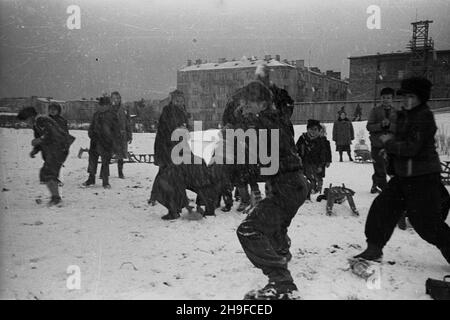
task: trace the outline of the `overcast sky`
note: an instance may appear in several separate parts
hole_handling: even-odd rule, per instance
[[[228,59],[254,55],[262,58],[266,54],[278,55],[289,60],[304,59],[306,65],[317,66],[322,70],[333,69],[347,76],[349,65],[347,57],[404,50],[411,36],[411,22],[417,18],[435,20],[430,29],[437,49],[450,49],[450,0],[255,0],[90,0],[0,0],[0,97],[29,96],[51,96],[58,99],[72,99],[97,97],[104,91],[119,90],[125,100],[136,100],[142,98],[162,98],[176,86],[176,70],[183,66],[187,59],[206,59],[214,61],[223,56]],[[81,30],[69,30],[66,25],[68,5],[77,4],[81,10]],[[371,4],[381,7],[381,30],[371,30],[366,27],[367,9]]]

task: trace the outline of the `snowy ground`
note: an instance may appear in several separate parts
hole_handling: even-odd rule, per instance
[[[2,129],[0,133],[1,188],[0,197],[1,218],[0,249],[0,299],[241,299],[248,290],[264,285],[267,279],[246,259],[234,232],[244,216],[234,211],[226,213],[216,210],[217,216],[199,220],[183,211],[182,219],[170,222],[159,219],[167,211],[160,204],[151,207],[146,204],[157,168],[149,164],[131,164],[125,166],[126,180],[118,180],[115,165],[111,166],[111,190],[105,190],[99,185],[85,190],[79,186],[86,179],[87,153],[80,159],[76,156],[80,147],[88,147],[87,131],[71,131],[77,137],[62,173],[64,184],[62,191],[64,207],[48,209],[45,204],[48,196],[46,188],[38,183],[38,171],[42,163],[41,158],[32,159],[28,157],[32,135],[30,130]],[[374,196],[369,193],[372,165],[334,162],[327,173],[324,185],[344,183],[356,191],[355,202],[362,216],[352,217],[347,203],[334,206],[335,217],[325,216],[325,202],[308,202],[301,207],[290,228],[293,258],[289,267],[304,299],[430,299],[425,293],[425,282],[428,277],[441,278],[450,272],[450,268],[438,250],[420,239],[414,231],[396,231],[385,250],[385,261],[381,270],[381,290],[368,289],[366,282],[347,271],[347,258],[359,252],[365,244],[364,225],[368,209]],[[151,152],[153,148],[154,134],[136,134],[131,148],[136,152]],[[81,286],[79,290],[70,290],[66,287],[68,266],[79,266],[81,273]],[[450,113],[436,115],[441,126],[450,125]],[[364,122],[354,123],[356,135],[366,135]],[[305,126],[296,126],[296,137],[305,130]],[[43,204],[37,204],[36,199],[41,199]]]

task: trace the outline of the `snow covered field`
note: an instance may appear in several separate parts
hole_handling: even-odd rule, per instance
[[[0,299],[241,299],[247,291],[265,285],[266,280],[260,271],[252,266],[241,249],[235,231],[244,216],[233,209],[229,214],[216,210],[217,216],[199,220],[197,216],[183,212],[181,219],[169,222],[159,219],[167,210],[159,204],[153,207],[146,204],[158,168],[150,164],[125,164],[125,180],[118,179],[115,165],[111,166],[111,190],[104,190],[99,183],[93,188],[84,189],[79,187],[87,177],[87,153],[80,159],[76,156],[80,147],[89,147],[87,131],[70,131],[77,138],[62,173],[64,208],[46,208],[48,193],[45,186],[38,183],[38,171],[42,163],[40,156],[32,159],[28,156],[32,134],[31,130],[0,129],[0,211]],[[423,241],[412,230],[404,231],[397,229],[384,252],[384,263],[381,270],[381,289],[369,289],[364,281],[347,270],[347,258],[357,253],[365,246],[364,225],[368,209],[374,197],[370,192],[372,165],[349,163],[344,155],[345,163],[334,162],[328,170],[324,185],[342,183],[356,191],[355,202],[362,216],[353,218],[347,203],[334,206],[335,217],[325,216],[325,202],[308,202],[301,207],[289,230],[293,257],[289,267],[304,299],[430,299],[425,293],[425,282],[428,277],[441,278],[450,272],[450,267],[437,249]],[[153,152],[154,134],[135,134],[131,149],[136,153]],[[69,290],[66,285],[69,266],[79,266],[81,273],[81,289]],[[436,115],[439,125],[450,127],[450,113]],[[356,136],[364,135],[368,141],[364,122],[354,123]],[[305,126],[296,126],[296,138],[305,130]],[[331,137],[331,123],[327,130]]]

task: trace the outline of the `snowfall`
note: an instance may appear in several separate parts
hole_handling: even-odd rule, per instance
[[[78,149],[90,147],[87,131],[70,131],[76,138],[61,174],[63,206],[47,208],[48,192],[44,185],[39,184],[38,173],[43,161],[39,155],[33,160],[29,156],[32,131],[0,128],[1,189],[0,196],[0,299],[242,299],[246,291],[264,286],[268,280],[247,259],[236,236],[236,229],[245,216],[236,211],[236,202],[231,212],[225,213],[218,208],[214,217],[201,218],[197,213],[188,213],[186,209],[179,220],[167,221],[160,219],[167,211],[162,205],[149,206],[147,202],[157,170],[153,164],[141,163],[125,164],[125,180],[119,179],[115,163],[111,165],[111,190],[102,189],[101,182],[94,187],[82,188],[81,183],[87,179],[87,152],[78,158]],[[384,261],[379,268],[376,285],[370,284],[350,272],[347,259],[365,248],[364,225],[369,207],[376,195],[370,194],[372,164],[351,163],[344,155],[344,162],[338,162],[333,143],[333,163],[327,171],[324,186],[344,184],[356,192],[354,197],[360,216],[353,216],[347,202],[335,205],[333,217],[325,215],[325,202],[316,202],[314,196],[299,209],[288,231],[292,241],[291,251],[293,256],[289,266],[302,299],[431,299],[425,292],[425,281],[429,278],[441,279],[450,272],[450,267],[436,248],[422,240],[411,228],[405,231],[397,229],[384,251]],[[153,153],[154,133],[136,133],[129,149],[135,153]],[[435,114],[439,128],[450,133],[450,113]],[[354,122],[356,137],[369,140],[365,122]],[[296,140],[305,129],[304,125],[295,126]],[[209,141],[211,132],[205,132],[203,140]],[[332,124],[327,124],[327,131],[331,137]],[[195,200],[195,194],[188,192],[189,199]]]

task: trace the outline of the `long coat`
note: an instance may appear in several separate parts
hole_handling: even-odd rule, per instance
[[[353,139],[354,141],[354,129],[352,124],[350,120],[346,118],[342,120],[340,119],[334,122],[333,129],[333,141],[335,141],[337,147],[342,147],[340,146],[346,147],[351,145],[352,141]]]
[[[91,140],[91,145],[94,145],[97,153],[102,156],[105,155],[111,155],[119,152],[118,148],[121,144],[120,133],[118,126],[118,120],[116,112],[115,112],[106,106],[102,108],[95,112],[90,126],[88,131],[88,135]]]
[[[188,126],[188,115],[185,109],[176,106],[171,103],[164,107],[158,123],[158,127],[155,140],[154,149],[155,164],[161,167],[172,164],[171,154],[172,150],[179,142],[177,141],[171,141],[171,135],[176,128],[183,126]]]
[[[119,144],[116,149],[116,157],[119,159],[123,159],[128,158],[128,143],[132,138],[132,133],[129,116],[126,113],[123,107],[124,106],[120,106],[116,112],[117,114],[117,118],[119,126],[119,130],[120,138]]]

